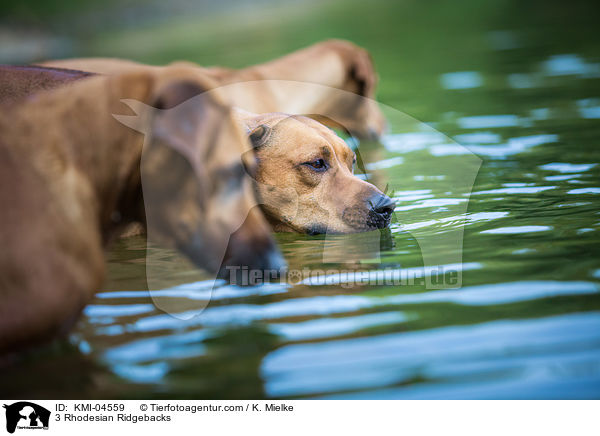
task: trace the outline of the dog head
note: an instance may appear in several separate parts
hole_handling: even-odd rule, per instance
[[[280,270],[285,264],[270,234],[270,228],[256,203],[251,180],[247,175],[246,168],[252,169],[256,164],[248,153],[250,146],[245,134],[233,118],[231,109],[215,90],[207,91],[213,83],[197,78],[169,77],[156,86],[148,116],[144,125],[146,136],[140,167],[146,221],[149,236],[176,247],[201,267],[227,278],[227,266],[246,266],[251,269]],[[126,102],[138,113],[132,102]]]
[[[311,234],[327,233],[351,233],[383,228],[389,225],[394,206],[394,202],[373,185],[354,176],[355,153],[332,130],[309,118],[278,113],[257,115],[238,111],[238,117],[246,127],[257,158],[256,187],[264,211],[276,231],[292,231]]]

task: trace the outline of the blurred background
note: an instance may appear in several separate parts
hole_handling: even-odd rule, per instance
[[[415,0],[361,2],[304,0],[300,1],[189,0],[157,1],[131,0],[122,1],[110,0],[29,0],[20,2],[4,2],[1,8],[0,31],[0,63],[27,63],[52,58],[92,56],[121,57],[153,64],[161,64],[183,59],[206,65],[240,67],[265,61],[327,38],[346,38],[366,48],[372,53],[381,77],[379,99],[423,121],[432,121],[435,115],[451,111],[477,110],[469,101],[466,109],[464,94],[441,92],[450,88],[479,88],[477,95],[488,103],[494,92],[502,94],[494,102],[498,107],[531,94],[531,89],[548,88],[561,78],[539,77],[538,83],[528,74],[537,73],[553,55],[572,54],[571,62],[566,58],[563,74],[598,55],[597,2],[574,0],[567,5],[559,0],[543,1],[492,0],[482,3],[472,0],[420,2]],[[468,84],[440,82],[440,75],[455,71],[474,71],[479,74]],[[572,85],[574,92],[584,93],[581,86]],[[515,73],[515,64],[521,64],[523,68]],[[584,86],[594,86],[589,80]]]
[[[50,397],[195,398],[600,398],[600,33],[598,29],[598,2],[545,0],[363,1],[247,1],[35,0],[3,3],[0,7],[0,63],[27,63],[45,59],[85,56],[122,57],[156,65],[184,59],[208,66],[242,67],[266,61],[327,38],[345,38],[370,50],[379,73],[378,102],[412,117],[413,124],[393,123],[381,144],[360,144],[369,171],[383,173],[398,204],[395,221],[382,246],[381,263],[365,251],[360,235],[342,237],[341,248],[353,247],[365,268],[409,268],[423,265],[419,237],[434,237],[465,227],[463,260],[467,266],[461,291],[433,291],[418,283],[407,286],[374,286],[276,285],[242,290],[225,286],[214,292],[209,309],[186,323],[158,311],[149,297],[145,277],[145,241],[134,238],[119,241],[108,254],[110,278],[84,315],[69,343],[46,351],[20,368],[2,372],[0,383],[6,396]],[[173,298],[184,312],[206,296],[206,286],[166,251],[157,261],[178,283],[165,283],[165,298]],[[278,234],[280,246],[292,268],[347,267],[322,263],[325,238]],[[466,148],[483,160],[470,199],[457,190],[452,181]]]

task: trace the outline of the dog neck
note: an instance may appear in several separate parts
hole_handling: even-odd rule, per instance
[[[347,84],[347,66],[343,60],[336,51],[319,49],[311,47],[272,61],[242,70],[225,72],[220,80],[222,84],[242,83],[224,89],[231,92],[230,98],[234,99],[237,105],[249,111],[259,113],[272,112],[275,106],[278,112],[295,113],[314,113],[321,112],[331,116],[331,106],[335,107],[340,94],[340,90],[346,90]],[[250,97],[244,99],[245,94]]]
[[[335,88],[342,88],[347,75],[346,66],[338,51],[319,46],[312,46],[301,50],[297,51],[277,59],[241,71],[253,72],[260,75],[264,79],[278,79],[314,83]]]

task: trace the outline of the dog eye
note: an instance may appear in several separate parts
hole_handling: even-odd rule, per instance
[[[324,171],[327,169],[327,165],[325,161],[322,159],[316,159],[316,160],[304,163],[304,165],[306,165],[317,171]]]

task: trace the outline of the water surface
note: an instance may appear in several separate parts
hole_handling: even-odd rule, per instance
[[[381,74],[380,101],[410,117],[390,115],[390,131],[379,144],[359,145],[367,177],[398,200],[391,231],[376,235],[381,244],[371,249],[372,234],[330,237],[276,235],[291,269],[365,269],[371,272],[418,269],[429,262],[422,255],[433,247],[432,259],[453,259],[451,238],[464,230],[461,289],[428,289],[422,281],[394,286],[371,284],[344,287],[344,277],[244,288],[223,285],[211,293],[205,278],[169,251],[156,250],[151,261],[164,281],[152,294],[177,315],[162,312],[149,295],[145,279],[146,246],[142,238],[121,239],[108,254],[109,278],[85,313],[71,339],[73,346],[29,363],[27,371],[53,377],[32,376],[28,382],[11,372],[12,381],[3,381],[10,391],[39,396],[237,398],[600,398],[600,150],[600,54],[595,23],[581,4],[541,3],[539,10],[516,2],[492,2],[480,11],[463,0],[450,11],[414,3],[369,9],[369,24],[359,20],[361,5],[328,7],[332,36],[316,24],[312,37],[345,36],[371,49]],[[285,30],[273,25],[280,38],[263,48],[241,46],[225,54],[204,53],[212,63],[242,62],[258,52],[264,57],[283,53],[313,40],[294,30],[305,18],[300,17]],[[202,52],[188,51],[183,56],[202,63]],[[476,165],[472,187],[463,168],[472,169]],[[166,55],[158,51],[144,60],[161,59]],[[210,295],[208,308],[200,310]],[[323,263],[324,249],[330,257]]]

